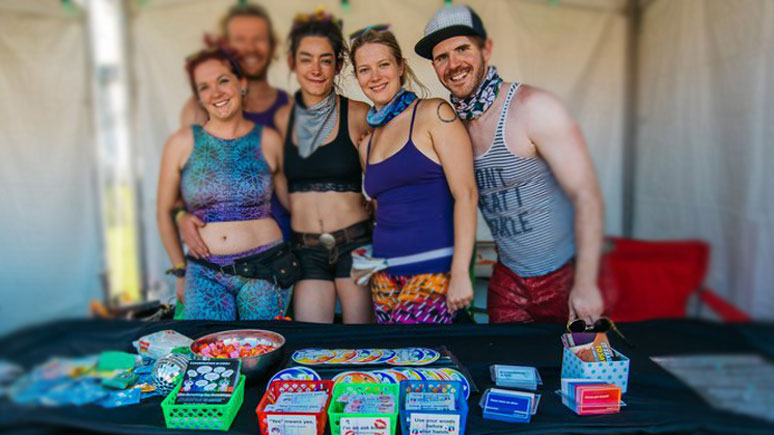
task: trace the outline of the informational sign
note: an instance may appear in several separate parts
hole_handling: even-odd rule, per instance
[[[410,421],[410,435],[459,435],[460,431],[460,415],[439,414],[412,413]]]
[[[360,417],[354,418],[346,417],[340,419],[340,431],[341,435],[391,435],[391,420],[387,417],[375,417]]]
[[[317,429],[315,415],[267,415],[267,427],[269,435],[317,435]]]

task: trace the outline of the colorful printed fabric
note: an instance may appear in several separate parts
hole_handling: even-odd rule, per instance
[[[289,298],[289,289],[282,290],[273,283],[264,280],[254,279],[219,272],[189,261],[186,269],[185,284],[185,305],[184,320],[270,320],[283,315]],[[233,255],[211,256],[206,261],[221,265],[232,264],[235,260],[262,252],[276,245],[275,242],[243,253]]]
[[[417,98],[416,94],[403,88],[401,88],[391,100],[391,101],[379,110],[377,111],[375,107],[372,107],[367,114],[367,122],[370,127],[375,128],[386,125],[389,121],[397,116],[410,106]]]
[[[270,213],[270,200],[273,189],[273,176],[261,149],[262,127],[257,125],[247,135],[233,139],[222,139],[211,135],[199,125],[193,125],[194,148],[181,173],[181,191],[187,210],[206,222],[220,222],[252,220],[268,217]]]
[[[446,298],[450,277],[449,273],[439,273],[396,276],[383,272],[378,272],[371,278],[371,289],[377,321],[381,324],[397,323],[402,324],[431,323],[450,324],[454,315],[448,313],[447,309]]]
[[[487,310],[490,323],[522,323],[527,322],[566,323],[569,315],[568,297],[574,280],[574,267],[573,262],[569,262],[558,269],[545,275],[534,277],[522,277],[513,272],[506,266],[499,262],[495,266],[488,289],[487,302]]]
[[[460,118],[464,120],[472,120],[482,115],[494,102],[499,92],[500,86],[503,81],[498,74],[495,66],[489,66],[486,76],[479,86],[475,93],[465,99],[460,99],[451,94],[450,100]]]

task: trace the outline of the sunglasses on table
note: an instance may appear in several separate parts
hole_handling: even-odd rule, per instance
[[[583,319],[577,319],[568,323],[566,328],[567,332],[576,333],[586,332],[593,333],[606,333],[612,330],[614,332],[631,348],[635,347],[621,332],[610,318],[604,317],[600,317],[591,325],[587,324]]]

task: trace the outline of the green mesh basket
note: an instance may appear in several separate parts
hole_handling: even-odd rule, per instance
[[[339,435],[341,431],[341,419],[346,417],[355,418],[376,418],[390,420],[390,433],[394,435],[397,427],[400,423],[398,422],[399,394],[399,386],[396,384],[377,384],[355,383],[339,383],[334,385],[332,397],[328,410],[331,434],[335,435]],[[395,412],[391,414],[347,414],[343,413],[344,404],[338,402],[339,397],[348,394],[381,394],[392,395],[395,399]]]
[[[228,431],[243,402],[245,375],[240,375],[239,381],[229,401],[225,404],[175,404],[176,397],[183,383],[178,384],[173,390],[161,403],[167,428],[174,429],[215,430]]]

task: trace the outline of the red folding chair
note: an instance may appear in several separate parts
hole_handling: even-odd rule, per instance
[[[606,303],[606,314],[616,321],[626,322],[660,318],[686,318],[687,306],[690,297],[696,293],[700,302],[706,304],[724,321],[751,321],[750,317],[703,286],[708,267],[710,249],[707,243],[693,240],[673,241],[646,241],[622,238],[608,238],[607,241],[611,246],[602,259],[599,280],[599,285]]]

